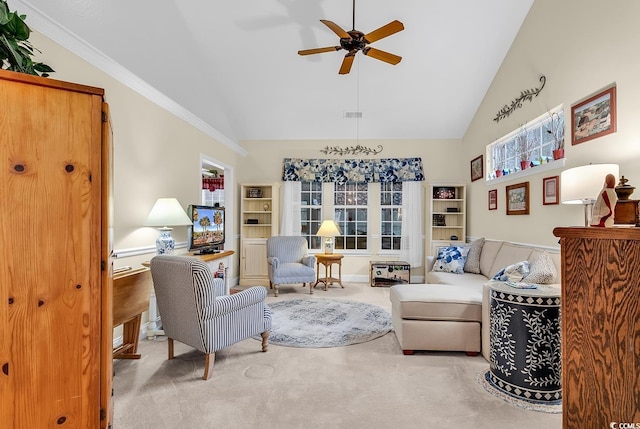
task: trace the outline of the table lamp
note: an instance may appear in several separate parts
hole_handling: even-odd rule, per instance
[[[175,246],[175,241],[171,234],[172,226],[183,226],[192,225],[191,221],[176,198],[159,198],[154,205],[148,216],[144,226],[155,227],[159,227],[160,235],[156,241],[156,249],[158,255],[165,254],[172,254]]]
[[[584,205],[584,214],[585,226],[590,226],[591,218],[592,207],[604,185],[605,178],[608,174],[612,174],[617,178],[619,175],[619,166],[616,164],[590,164],[583,166],[577,167],[565,170],[561,173],[560,184],[561,202],[564,204],[580,204]]]
[[[340,236],[341,232],[337,223],[333,220],[324,220],[321,225],[316,235],[317,236],[325,237],[324,248],[325,246],[325,254],[333,254],[334,246],[334,236]]]

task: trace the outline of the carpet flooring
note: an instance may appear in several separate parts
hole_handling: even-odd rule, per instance
[[[476,380],[477,374],[490,366],[481,356],[469,357],[463,353],[417,352],[412,356],[403,356],[394,333],[391,332],[375,340],[346,347],[324,348],[296,348],[270,345],[267,353],[260,353],[260,343],[253,339],[247,339],[217,353],[211,379],[202,381],[204,358],[202,354],[177,342],[175,347],[176,359],[167,361],[167,342],[165,336],[152,340],[142,339],[139,349],[141,360],[118,360],[114,362],[114,429],[139,429],[276,428],[280,429],[351,428],[381,429],[392,428],[442,428],[517,429],[562,428],[562,414],[547,414],[520,408],[489,394]],[[345,283],[345,288],[330,287],[328,291],[316,290],[313,298],[340,298],[366,302],[391,310],[388,288],[373,288],[363,283]],[[307,287],[281,287],[279,297],[275,298],[271,290],[267,303],[309,297]]]

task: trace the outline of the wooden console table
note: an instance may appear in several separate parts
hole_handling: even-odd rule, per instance
[[[148,310],[149,304],[151,285],[151,274],[148,268],[142,267],[138,269],[125,271],[114,275],[113,282],[113,327],[123,324],[123,344],[115,349],[113,353],[113,359],[139,359],[140,355],[137,351],[141,322],[141,317],[143,312]]]
[[[341,265],[344,254],[316,254],[316,262],[317,280],[311,288],[311,293],[318,283],[324,283],[324,291],[328,290],[328,284],[332,284],[335,282],[339,283],[342,288],[344,288],[341,279]],[[338,264],[339,271],[338,278],[332,277],[332,264]],[[320,271],[319,267],[321,263],[325,268],[325,276],[320,278]]]

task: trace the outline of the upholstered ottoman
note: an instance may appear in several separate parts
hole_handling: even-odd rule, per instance
[[[392,323],[396,336],[405,355],[413,354],[414,350],[447,351],[463,351],[470,355],[476,356],[481,351],[482,288],[475,285],[411,284],[410,284],[391,286],[390,291],[390,298],[392,305]]]

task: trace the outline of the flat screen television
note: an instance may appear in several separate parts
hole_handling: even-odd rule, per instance
[[[225,242],[225,209],[222,207],[217,207],[202,205],[189,205],[187,213],[192,223],[188,228],[188,250],[197,254],[216,253],[220,251],[222,246]]]

